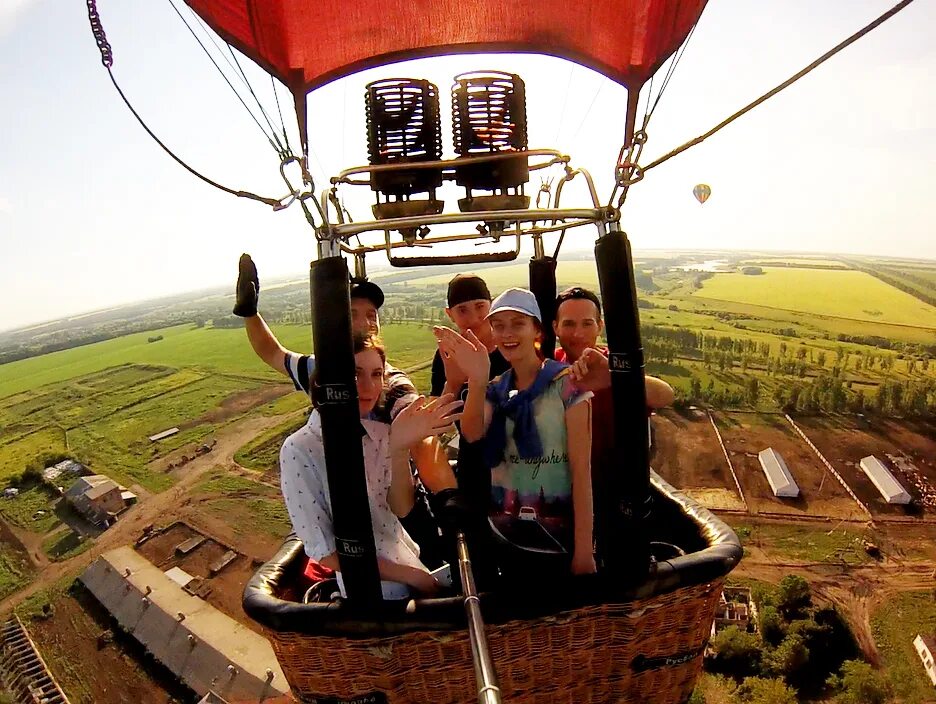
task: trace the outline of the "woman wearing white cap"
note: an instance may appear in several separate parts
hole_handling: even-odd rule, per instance
[[[469,330],[464,337],[451,329],[436,329],[442,353],[452,355],[468,379],[468,392],[461,421],[463,437],[472,442],[484,438],[485,460],[492,473],[492,498],[489,519],[495,535],[514,548],[502,563],[502,570],[521,574],[535,563],[557,567],[561,564],[577,574],[595,572],[590,454],[591,434],[590,403],[591,393],[577,390],[565,364],[544,358],[538,349],[543,332],[541,313],[534,295],[526,289],[510,288],[493,301],[488,317],[496,346],[512,368],[488,383],[490,360],[484,344]]]

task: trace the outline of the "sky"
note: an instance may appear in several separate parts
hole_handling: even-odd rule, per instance
[[[0,330],[169,294],[235,283],[237,256],[250,251],[263,279],[305,274],[316,249],[313,233],[296,207],[279,212],[214,190],[186,173],[149,138],[121,102],[102,65],[88,25],[85,3],[56,0],[0,0],[0,298]],[[936,96],[930,76],[936,75],[936,1],[917,0],[904,11],[777,96],[711,138],[651,172],[631,190],[621,219],[635,249],[743,249],[849,253],[936,259]],[[114,75],[133,104],[158,136],[195,168],[228,186],[274,196],[285,195],[274,152],[168,3],[97,0],[114,56]],[[797,71],[890,7],[891,0],[772,0],[711,0],[650,123],[643,164],[701,133]],[[332,83],[309,95],[313,174],[319,187],[341,169],[367,162],[362,100],[367,81],[404,75],[427,78],[438,84],[444,110],[453,75],[466,70],[497,69],[518,72],[527,83],[529,146],[561,149],[594,174],[600,194],[607,198],[622,137],[626,90],[590,70],[550,56],[446,56],[371,70]],[[275,115],[273,88],[264,73],[244,66],[264,105]],[[371,194],[346,195],[346,204],[364,220]],[[712,186],[711,199],[701,207],[690,193],[700,181]],[[593,231],[568,237],[566,247],[590,247]],[[288,130],[295,134],[295,118],[287,101],[283,113]],[[570,186],[563,198],[566,206],[585,193]],[[443,113],[443,142],[450,143],[449,117]]]

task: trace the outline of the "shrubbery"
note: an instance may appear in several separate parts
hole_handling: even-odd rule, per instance
[[[753,702],[763,704],[784,704],[798,701],[797,695],[812,697],[825,694],[827,689],[842,690],[842,704],[875,704],[877,700],[865,698],[880,682],[869,675],[875,674],[869,667],[859,668],[863,663],[853,660],[858,654],[857,644],[847,626],[834,608],[814,606],[808,581],[796,575],[787,575],[775,588],[760,584],[751,591],[758,608],[757,624],[758,633],[748,633],[731,626],[718,633],[711,643],[711,656],[707,661],[706,670],[733,678],[737,686],[734,696],[738,702]]]

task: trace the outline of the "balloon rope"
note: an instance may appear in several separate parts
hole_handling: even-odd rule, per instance
[[[914,0],[903,0],[891,9],[810,64],[805,68],[776,87],[729,117],[704,134],[671,151],[648,165],[641,169],[644,173],[688,149],[700,143],[749,111],[761,104],[807,74],[843,49],[859,39],[908,6]]]
[[[171,158],[197,178],[210,185],[229,194],[258,201],[275,208],[281,206],[281,199],[263,197],[250,192],[235,190],[222,185],[201,174],[187,164],[164,144],[152,131],[133,107],[119,86],[112,72],[113,54],[105,33],[96,5],[96,0],[87,0],[89,19],[94,37],[102,56],[102,63],[107,70],[111,80],[118,93],[131,112],[146,132]]]

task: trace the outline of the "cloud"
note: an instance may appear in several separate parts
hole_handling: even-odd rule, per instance
[[[19,16],[23,14],[30,6],[37,4],[38,0],[0,0],[0,38],[4,37],[11,32]]]
[[[6,198],[0,195],[0,214],[4,214],[12,212],[13,208],[11,202]]]

